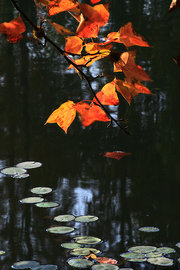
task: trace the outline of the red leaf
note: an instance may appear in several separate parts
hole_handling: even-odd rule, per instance
[[[179,7],[180,7],[180,0],[172,0],[169,10],[169,12],[170,12],[175,9]]]
[[[26,27],[21,17],[19,15],[19,17],[14,19],[7,23],[8,22],[1,23],[0,26],[0,33],[7,36],[7,38],[11,43],[15,43],[22,39],[22,34],[24,31],[25,33]]]
[[[67,52],[73,53],[76,54],[81,54],[82,49],[83,47],[83,43],[82,39],[76,36],[71,36],[73,37],[68,37],[65,39],[66,41],[64,50]]]
[[[102,109],[102,108],[97,105],[93,104],[94,103],[90,104],[90,105],[84,102],[80,102],[76,104],[75,107],[77,111],[80,115],[80,120],[84,127],[91,125],[93,122],[98,121],[104,121],[102,122],[110,121],[106,114]]]
[[[117,264],[117,261],[114,259],[109,258],[105,257],[96,257],[95,260],[100,263],[111,264]]]
[[[180,53],[179,55],[173,58],[174,62],[179,66],[180,66]]]
[[[101,91],[99,91],[96,95],[99,100],[102,103],[100,104],[107,105],[118,105],[119,103],[119,101],[118,96],[116,92],[115,85],[114,81],[113,81],[109,83],[108,83],[103,87]],[[97,101],[94,97],[93,102],[97,103]]]
[[[103,156],[119,160],[125,156],[133,154],[131,153],[119,151],[116,151],[114,152],[106,152]]]
[[[92,4],[95,4],[101,1],[102,0],[90,0]]]

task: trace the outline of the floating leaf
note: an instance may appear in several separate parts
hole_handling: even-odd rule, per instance
[[[90,253],[96,254],[100,253],[100,251],[96,249],[92,248],[76,248],[72,250],[71,253],[72,255],[81,256],[86,256],[92,254]]]
[[[71,243],[63,243],[62,242],[61,247],[69,249],[73,249],[82,247],[82,245],[77,243],[69,242]]]
[[[88,268],[92,266],[93,264],[94,263],[86,259],[72,258],[74,259],[70,259],[67,261],[70,266],[77,268]]]
[[[9,167],[4,169],[3,170],[2,168],[1,173],[7,175],[7,176],[11,176],[15,177],[13,176],[18,176],[22,174],[25,174],[27,171],[25,169],[14,167]]]
[[[95,260],[100,263],[103,263],[108,264],[106,263],[111,264],[117,264],[118,262],[114,259],[109,258],[105,257],[96,257]]]
[[[92,270],[115,270],[119,269],[118,266],[110,264],[106,264],[103,263],[99,264],[93,265]]]
[[[179,249],[180,247],[180,243],[179,241],[176,245]]]
[[[20,174],[18,175],[14,175],[13,178],[21,179],[29,177],[29,174]]]
[[[34,203],[32,204],[41,202],[45,199],[44,198],[38,197],[26,197],[28,198],[24,198],[19,201],[22,203],[27,203],[29,204]]]
[[[163,253],[164,254],[168,254],[176,252],[175,249],[168,247],[161,247],[156,249],[158,250],[156,251]]]
[[[20,168],[29,169],[37,168],[42,166],[42,163],[33,161],[25,161],[27,162],[22,162],[17,164],[16,167]]]
[[[40,195],[48,194],[48,193],[52,192],[52,188],[46,187],[34,187],[36,188],[32,188],[31,191],[32,193]]]
[[[165,266],[172,266],[173,264],[173,260],[168,258],[162,257],[158,257],[156,258],[149,258],[147,261],[150,263],[154,265]]]
[[[74,228],[65,226],[59,226],[55,227],[51,227],[46,230],[47,232],[57,234],[63,234],[70,233],[74,231]]]
[[[33,267],[31,267],[31,270],[54,270],[58,269],[58,266],[56,265],[48,264],[46,265],[41,265]]]
[[[0,255],[4,255],[6,252],[2,250],[0,250]]]
[[[143,227],[139,228],[139,231],[146,232],[158,232],[159,230],[159,228],[155,227]]]
[[[41,202],[34,204],[38,207],[43,208],[49,208],[58,207],[59,205],[59,203],[53,202]]]
[[[155,251],[156,252],[151,252],[147,254],[146,255],[147,258],[153,258],[158,257],[162,257],[162,253],[161,252]]]
[[[135,258],[127,259],[129,258],[125,259],[130,262],[138,262],[136,263],[144,262],[148,259],[144,258]]]
[[[16,269],[26,269],[34,267],[40,265],[40,263],[36,261],[32,261],[28,260],[30,261],[23,261],[15,262],[12,266],[11,264],[11,268]]]
[[[72,215],[59,215],[55,217],[54,216],[54,220],[60,222],[68,222],[73,220],[76,218]]]
[[[79,237],[74,237],[75,241],[80,244],[86,244],[93,245],[98,243],[101,242],[101,239],[96,237],[90,236],[77,236]]]
[[[128,251],[138,253],[145,253],[154,252],[157,248],[154,246],[134,246],[136,247],[132,247],[128,249]]]
[[[107,152],[104,154],[102,155],[109,158],[111,158],[119,160],[125,156],[130,155],[131,155],[131,153],[119,151],[114,151],[116,152]]]
[[[135,253],[131,252],[128,252],[120,254],[120,256],[126,259],[145,259],[145,256],[142,254]]]
[[[86,223],[97,221],[99,218],[95,216],[89,215],[85,215],[83,216],[79,216],[75,218],[75,222],[80,222],[85,223],[88,222]]]

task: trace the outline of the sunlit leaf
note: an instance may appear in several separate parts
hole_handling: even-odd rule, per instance
[[[81,215],[83,216],[79,216],[75,218],[75,222],[80,222],[84,223],[89,222],[93,222],[98,220],[98,217],[90,215]]]
[[[62,226],[58,226],[56,227],[51,227],[46,230],[47,232],[55,234],[63,234],[70,233],[74,231],[74,228],[72,227]]]
[[[21,17],[20,16],[14,19],[9,22],[5,22],[0,24],[0,33],[1,33],[6,36],[9,42],[14,43],[15,43],[21,40],[23,36],[22,37],[22,33],[26,31],[26,27]]]
[[[82,245],[77,243],[69,242],[71,243],[63,243],[62,242],[61,247],[69,249],[73,249],[82,247]]]
[[[102,0],[90,0],[92,4],[95,4],[101,1]]]
[[[54,22],[52,24],[49,20],[50,23],[55,29],[58,33],[64,36],[70,36],[75,34],[68,29],[63,26],[58,24]]]
[[[151,258],[162,257],[162,253],[157,251],[153,252],[151,252],[146,254],[147,259],[148,258]]]
[[[53,202],[38,202],[40,203],[36,203],[35,205],[40,208],[52,208],[60,206],[59,205],[59,203]]]
[[[27,174],[18,174],[13,176],[13,178],[19,179],[23,179],[29,177],[29,174],[25,173]]]
[[[145,253],[154,252],[157,248],[154,246],[136,246],[129,248],[128,251],[136,253]]]
[[[159,230],[159,228],[155,227],[143,227],[139,228],[139,231],[146,232],[158,232]]]
[[[88,268],[92,266],[93,264],[93,262],[89,261],[91,260],[76,258],[72,258],[71,260],[71,258],[67,261],[70,266],[77,268]]]
[[[90,253],[90,255],[84,257],[87,259],[93,259],[93,260],[97,258],[97,257],[94,253]]]
[[[113,152],[107,152],[104,154],[102,155],[109,158],[111,158],[119,160],[125,156],[131,155],[131,153],[120,151],[117,151]]]
[[[5,168],[1,170],[1,173],[8,176],[13,176],[13,177],[21,175],[26,173],[27,172],[26,170],[22,168],[12,167],[7,167],[9,168]]]
[[[169,12],[170,12],[175,9],[179,7],[180,7],[180,0],[172,0],[171,4],[170,5]]]
[[[52,188],[46,187],[34,187],[36,188],[32,188],[31,191],[32,193],[40,195],[48,194],[48,193],[52,192]]]
[[[76,111],[75,106],[74,108],[75,103],[71,101],[68,101],[64,103],[50,115],[45,124],[50,123],[57,123],[67,134],[67,130],[69,126],[70,126],[74,119],[76,115]]]
[[[2,250],[0,250],[0,255],[4,255],[6,252]]]
[[[76,248],[72,250],[71,253],[72,255],[79,256],[86,256],[91,254],[92,253],[96,254],[100,253],[100,251],[96,249],[92,248]]]
[[[117,264],[117,261],[114,259],[109,258],[105,257],[96,257],[95,260],[100,263],[104,263],[107,264],[105,263],[112,264]]]
[[[84,126],[86,127],[92,124],[93,122],[98,121],[104,121],[102,122],[110,121],[106,114],[102,109],[102,108],[94,104],[92,104],[90,105],[84,102],[80,102],[76,104],[76,109],[77,111],[80,115],[80,120],[83,125]]]
[[[26,197],[28,198],[24,198],[19,201],[22,203],[32,204],[31,203],[33,204],[38,203],[43,201],[44,199],[40,197]]]
[[[72,215],[59,215],[55,217],[54,216],[54,220],[58,222],[68,222],[73,220],[76,218]]]
[[[74,237],[75,241],[80,244],[84,244],[87,245],[85,244],[92,245],[96,244],[102,241],[101,240],[101,239],[96,237],[90,236],[76,236],[78,237]]]
[[[75,54],[81,54],[81,53],[83,46],[83,40],[77,36],[73,36],[71,37],[67,37],[65,40],[65,45],[64,50],[67,52]]]
[[[26,161],[24,162],[23,162],[16,164],[16,167],[25,169],[29,169],[38,168],[42,166],[42,163],[41,162],[31,161]]]
[[[162,266],[172,266],[173,264],[173,260],[168,258],[162,257],[158,257],[156,258],[148,258],[148,260],[147,260],[150,264]]]
[[[49,16],[55,15],[61,12],[68,11],[72,9],[77,7],[78,6],[78,2],[75,0],[53,0],[49,1],[49,2],[47,7]]]
[[[16,269],[26,269],[34,267],[40,265],[40,263],[36,261],[18,261],[20,262],[15,262],[12,266],[11,264],[11,268]]]
[[[177,251],[175,249],[168,247],[159,247],[161,248],[157,248],[157,251],[162,253],[165,254],[175,253]]]
[[[117,96],[116,89],[114,81],[111,82],[106,84],[96,95],[98,99],[101,103],[101,104],[106,105],[118,105],[119,103],[118,94]],[[98,103],[95,97],[93,100],[93,102]]]
[[[112,44],[100,43],[88,42],[90,43],[85,44],[85,49],[87,53],[93,54],[97,53],[104,54],[102,53],[109,54],[110,54],[110,49],[112,48]]]

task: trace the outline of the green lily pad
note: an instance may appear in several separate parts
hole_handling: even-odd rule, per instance
[[[89,222],[93,222],[98,220],[98,217],[90,215],[85,215],[83,216],[79,216],[75,218],[75,222],[80,222],[84,223]]]
[[[147,253],[155,251],[157,248],[154,246],[137,246],[129,248],[129,250],[128,251],[136,253]]]
[[[42,166],[42,163],[33,161],[25,161],[27,162],[22,162],[17,164],[16,167],[20,168],[29,169],[37,168]]]
[[[120,268],[120,270],[133,270],[135,269],[129,268]]]
[[[158,250],[156,251],[163,253],[164,254],[168,254],[176,252],[176,250],[172,248],[168,247],[161,247],[156,249]]]
[[[154,265],[165,266],[172,266],[173,264],[173,260],[168,258],[162,257],[158,257],[156,258],[149,258],[147,261],[150,263]]]
[[[93,265],[92,270],[115,270],[119,269],[119,267],[115,265],[109,264],[100,263],[100,264]]]
[[[69,249],[73,249],[82,247],[82,245],[77,243],[71,242],[67,243],[63,243],[62,242],[61,247]]]
[[[40,263],[36,261],[18,261],[20,262],[15,262],[12,266],[11,264],[11,268],[16,269],[25,269],[34,267],[40,265]]]
[[[6,252],[2,250],[0,250],[0,255],[4,255]]]
[[[14,177],[19,175],[24,174],[27,172],[25,169],[14,167],[9,167],[4,169],[3,170],[2,168],[1,173],[8,176],[12,176]]]
[[[159,228],[155,227],[143,227],[139,228],[139,231],[146,232],[158,232],[159,230]]]
[[[70,266],[77,268],[88,268],[92,266],[93,264],[94,263],[86,259],[75,258],[71,258],[67,261]]]
[[[79,237],[74,237],[75,241],[76,242],[80,244],[86,244],[93,245],[98,243],[101,242],[101,239],[96,237],[90,236],[77,236]]]
[[[46,230],[47,232],[57,234],[63,234],[70,233],[74,231],[74,228],[72,227],[62,226],[58,226],[56,227],[51,227]]]
[[[68,222],[73,220],[76,218],[72,215],[59,215],[55,217],[54,216],[54,220],[58,222]]]
[[[57,270],[58,268],[58,266],[56,265],[48,264],[46,265],[41,265],[33,267],[31,267],[31,270]]]
[[[92,248],[76,248],[72,250],[71,253],[72,255],[81,256],[86,256],[92,254],[90,253],[96,254],[100,253],[100,251],[96,249]]]
[[[151,252],[147,254],[146,255],[147,258],[151,258],[162,257],[162,253],[157,251],[153,252]]]
[[[148,259],[144,258],[135,258],[127,259],[129,258],[125,259],[130,262],[135,262],[139,263],[144,262]]]
[[[48,194],[48,193],[52,192],[52,188],[48,187],[34,187],[36,188],[32,188],[31,191],[32,193],[40,195]]]
[[[26,174],[22,174],[14,175],[13,178],[16,178],[21,179],[29,177],[29,174],[27,172]]]
[[[176,245],[179,249],[180,247],[180,243],[179,241]]]
[[[53,202],[41,202],[34,204],[38,207],[43,208],[49,208],[58,207],[59,205],[59,203]]]
[[[145,256],[142,254],[131,252],[128,252],[120,254],[120,256],[126,259],[145,259]]]
[[[35,203],[42,202],[44,199],[40,197],[26,197],[28,198],[24,198],[19,201],[22,203],[30,203],[28,204]]]

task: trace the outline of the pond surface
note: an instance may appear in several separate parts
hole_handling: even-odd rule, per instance
[[[23,260],[36,260],[43,264],[56,264],[61,269],[71,269],[66,262],[70,255],[67,250],[61,247],[61,243],[70,241],[74,236],[87,235],[101,238],[102,242],[94,247],[102,251],[101,255],[121,261],[120,254],[127,251],[129,247],[137,245],[154,245],[158,247],[165,246],[175,248],[177,253],[171,257],[175,258],[175,264],[173,268],[178,268],[177,260],[180,256],[180,249],[175,246],[180,240],[180,117],[179,109],[180,105],[180,69],[174,62],[172,58],[180,54],[180,9],[168,14],[170,1],[150,1],[146,0],[128,1],[112,1],[110,22],[105,28],[105,33],[119,30],[120,26],[131,21],[137,33],[142,34],[153,48],[137,48],[137,62],[145,68],[154,82],[146,84],[154,95],[143,96],[139,94],[130,107],[121,97],[119,107],[113,114],[127,119],[131,136],[124,135],[118,127],[114,126],[107,128],[106,123],[94,123],[91,127],[83,128],[77,119],[69,129],[67,135],[55,124],[43,126],[49,115],[64,102],[68,100],[78,101],[91,98],[86,85],[74,72],[65,71],[67,65],[52,47],[48,46],[43,49],[31,41],[28,34],[22,41],[15,45],[8,43],[0,36],[0,57],[1,61],[0,70],[0,169],[12,166],[20,162],[31,160],[42,162],[42,167],[29,171],[31,177],[23,179],[14,179],[0,174],[0,249],[6,252],[0,259],[1,270],[9,269],[12,263]],[[100,217],[97,221],[89,223],[79,223],[72,221],[65,224],[76,228],[73,233],[62,235],[55,235],[45,232],[52,224],[57,225],[53,218],[61,214],[84,215],[94,215]],[[38,186],[47,186],[53,189],[52,193],[46,195],[47,201],[57,202],[61,205],[55,208],[42,209],[35,206],[22,204],[18,201],[23,198],[32,196],[30,189]],[[11,20],[17,14],[13,9],[9,1],[2,0],[0,4],[0,22]],[[102,153],[119,150],[133,153],[119,161],[102,157]],[[126,262],[120,267],[130,267],[134,269],[151,269],[150,264],[146,263],[139,264]],[[143,233],[137,229],[146,226],[157,226],[161,231],[154,233]],[[35,10],[31,3],[28,1],[21,6],[30,16],[34,16]],[[67,15],[56,21],[68,27],[74,23]],[[98,79],[93,85],[94,89],[101,88],[106,80]],[[101,65],[97,64],[90,69],[93,74],[98,74]],[[57,42],[63,45],[63,38],[54,36]]]

